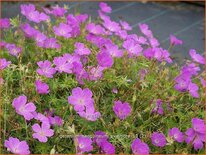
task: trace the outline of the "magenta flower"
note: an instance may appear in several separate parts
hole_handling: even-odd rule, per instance
[[[133,40],[131,39],[127,40],[123,42],[123,47],[127,50],[129,55],[132,56],[139,56],[141,53],[143,49],[140,44],[139,44]]]
[[[182,143],[184,140],[184,135],[178,128],[174,127],[175,128],[170,129],[168,135],[169,133],[170,138],[171,137],[176,141],[180,143]]]
[[[101,149],[104,154],[115,154],[115,148],[113,144],[107,141],[103,141],[101,144]]]
[[[62,23],[60,23],[58,27],[56,26],[53,27],[54,32],[56,36],[62,36],[66,38],[70,38],[71,37],[71,33],[72,29],[69,25]]]
[[[18,114],[23,116],[26,120],[32,120],[30,119],[34,118],[33,112],[34,113],[36,109],[36,105],[35,107],[34,103],[31,102],[27,103],[27,97],[23,95],[22,95],[18,97],[13,100],[12,105],[15,109]]]
[[[163,115],[164,111],[163,107],[162,106],[162,101],[159,99],[157,99],[156,104],[152,111],[152,113],[158,113],[159,115]]]
[[[88,14],[78,14],[77,16],[76,14],[76,19],[77,19],[79,23],[84,23],[88,18],[89,17]]]
[[[108,140],[108,136],[106,135],[107,134],[101,131],[96,131],[94,137],[94,139],[93,139],[96,144],[100,147],[102,146],[102,142],[107,141]]]
[[[73,63],[77,62],[75,63],[81,63],[80,60],[80,59],[79,55],[66,53],[64,54],[63,55],[64,59],[68,62],[66,63],[69,63],[73,69]]]
[[[154,145],[160,147],[164,147],[166,144],[166,139],[164,134],[163,133],[155,132],[154,132],[151,137],[152,143]]]
[[[192,121],[192,128],[189,128],[186,132],[186,136],[187,134],[186,140],[185,140],[187,144],[192,143],[194,147],[195,150],[201,149],[203,148],[203,144],[205,141],[205,132],[206,126],[204,122],[204,120],[197,118],[193,118]]]
[[[132,142],[131,147],[133,154],[149,154],[149,147],[146,143],[142,142],[139,138],[137,138]]]
[[[114,101],[115,105],[114,103],[113,110],[118,117],[122,120],[123,120],[130,115],[131,111],[131,105],[130,107],[129,103],[125,102],[123,103],[120,101]]]
[[[97,59],[98,63],[101,67],[105,67],[109,68],[112,67],[113,63],[114,63],[113,60],[112,56],[108,53],[106,52],[99,52],[97,55]]]
[[[48,123],[49,123],[49,121],[48,117],[47,117],[44,115],[40,113],[34,113],[34,117],[37,121],[38,120],[43,123],[43,122]]]
[[[15,154],[26,154],[24,155],[30,154],[29,146],[28,145],[26,141],[21,141],[17,138],[9,137],[9,139],[7,140],[5,140],[4,145],[7,149],[9,151]]]
[[[63,8],[64,7],[59,7],[58,5],[51,8],[53,9],[51,10],[44,8],[43,7],[44,11],[48,14],[51,14],[57,17],[63,17],[64,15],[64,14],[68,11]]]
[[[195,83],[192,83],[191,78],[190,80],[191,74],[192,73],[184,72],[184,74],[182,74],[175,78],[176,83],[174,87],[177,90],[181,92],[185,92],[188,91],[191,95],[192,96],[195,98],[198,98],[199,96],[198,92],[199,88]]]
[[[56,125],[59,126],[63,125],[63,121],[61,117],[57,116],[51,117],[53,116],[49,116],[48,119],[49,119],[49,123],[52,125]]]
[[[198,75],[198,73],[200,70],[199,66],[194,63],[189,63],[191,64],[187,64],[182,67],[181,72],[182,75],[185,74],[189,77],[191,77],[193,75]]]
[[[121,28],[119,24],[119,23],[109,20],[105,20],[103,24],[103,26],[111,32],[117,32],[121,30]]]
[[[44,46],[45,48],[58,49],[62,46],[56,42],[58,41],[54,38],[47,38],[44,42]]]
[[[48,137],[52,137],[54,134],[54,130],[50,129],[50,124],[45,122],[44,121],[41,125],[41,127],[39,124],[35,123],[32,127],[32,129],[35,133],[32,134],[32,137],[39,140],[39,141],[44,143],[47,142],[48,138]]]
[[[101,2],[100,1],[99,6],[102,12],[109,13],[111,13],[112,9],[111,7],[106,4],[108,3]]]
[[[35,83],[36,89],[36,91],[40,94],[48,94],[49,92],[49,86],[45,83],[41,82],[43,81],[38,80],[37,79]]]
[[[104,34],[105,30],[101,25],[96,25],[93,23],[88,23],[86,26],[86,30],[91,33],[96,35],[100,35]]]
[[[22,50],[21,47],[16,47],[16,45],[15,44],[11,44],[7,43],[6,45],[6,49],[9,51],[9,55],[10,54],[17,57],[19,54],[19,52],[20,54]]]
[[[126,30],[119,30],[121,31],[115,32],[115,35],[119,36],[122,40],[125,40],[126,39],[128,35]]]
[[[23,25],[21,25],[21,29],[22,29],[26,37],[31,38],[35,36],[37,32],[38,34],[39,31],[34,28],[30,26],[31,25],[27,23]]]
[[[89,91],[89,88],[86,88],[82,90],[80,87],[78,87],[73,89],[72,90],[72,95],[68,97],[68,100],[69,104],[74,105],[74,109],[78,112],[81,112],[85,110],[85,106],[89,106],[93,104],[94,101],[92,97],[92,93],[90,89]]]
[[[55,68],[58,72],[62,73],[63,72],[68,73],[72,73],[72,66],[73,68],[72,64],[67,62],[67,58],[66,60],[65,57],[55,57],[53,61],[53,63],[57,66]]]
[[[159,46],[160,44],[158,40],[154,37],[150,37],[152,38],[149,38],[149,42],[151,46],[151,47],[155,48]]]
[[[198,55],[195,49],[191,49],[189,52],[190,55],[193,60],[194,61],[200,64],[205,64],[205,58],[199,54]]]
[[[40,23],[41,21],[45,21],[50,19],[49,16],[45,15],[47,14],[41,13],[38,11],[36,11],[35,6],[33,4],[29,4],[27,5],[23,4],[19,7],[21,7],[21,13],[25,16],[26,16],[27,19],[36,23]]]
[[[42,34],[44,33],[38,32],[34,35],[34,38],[36,42],[37,46],[42,47],[44,47],[44,43],[47,38],[46,35]]]
[[[96,66],[98,67],[93,67],[89,66],[89,79],[92,80],[96,81],[97,80],[102,78],[103,76],[103,72],[105,68],[104,67]]]
[[[170,44],[173,45],[182,45],[183,43],[183,41],[178,39],[173,35],[170,35]]]
[[[119,57],[119,58],[123,56],[124,53],[123,50],[119,49],[117,45],[113,44],[105,44],[106,50],[109,54],[110,53],[111,56],[114,57]]]
[[[205,80],[201,77],[200,76],[200,80],[203,87],[206,87],[206,80]]]
[[[75,51],[73,51],[77,54],[81,56],[86,55],[90,55],[91,51],[86,47],[85,46],[83,43],[77,42],[76,42],[74,46],[75,46]]]
[[[120,20],[120,23],[123,29],[126,30],[132,30],[132,27],[129,25],[130,24],[125,21]]]
[[[81,111],[77,113],[82,117],[85,118],[90,121],[96,121],[101,115],[99,112],[95,111],[94,105],[88,105],[87,107],[86,105],[86,110],[85,111]]]
[[[78,153],[82,153],[89,152],[93,150],[92,141],[90,137],[86,137],[86,136],[81,135],[77,137],[77,145]]]
[[[37,72],[38,74],[46,76],[48,78],[53,78],[53,76],[56,72],[56,70],[55,69],[51,67],[51,62],[47,60],[43,61],[41,61],[37,62],[37,63],[40,68],[36,70],[38,71]]]
[[[0,70],[2,70],[8,67],[11,63],[11,61],[7,61],[5,58],[1,58],[3,59],[0,59]]]
[[[3,18],[1,19],[0,20],[0,29],[3,28],[4,29],[8,29],[10,26],[10,20],[7,18]]]
[[[141,31],[146,37],[151,38],[153,37],[152,31],[150,30],[148,25],[146,24],[139,24],[139,27]]]

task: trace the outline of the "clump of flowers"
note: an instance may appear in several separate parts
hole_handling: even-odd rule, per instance
[[[133,26],[124,19],[118,21],[111,18],[112,9],[106,2],[99,2],[98,18],[94,21],[89,14],[74,13],[66,6],[37,7],[33,4],[20,4],[20,10],[25,20],[20,16],[0,19],[0,28],[2,32],[0,67],[1,75],[0,80],[2,108],[3,113],[1,117],[2,121],[1,140],[4,145],[2,153],[27,154],[43,153],[58,154],[78,153],[111,154],[121,153],[126,154],[141,154],[158,153],[162,154],[175,153],[181,154],[190,153],[203,153],[205,140],[204,103],[204,90],[206,85],[205,78],[206,73],[202,69],[206,62],[204,56],[191,48],[187,54],[192,57],[181,66],[176,65],[172,49],[185,43],[176,36],[170,34],[170,45],[168,49],[163,48],[151,27],[143,22],[138,25],[140,33],[132,33]]]

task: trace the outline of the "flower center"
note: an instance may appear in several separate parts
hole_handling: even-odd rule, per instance
[[[79,99],[78,102],[81,106],[82,105],[84,104],[84,100],[83,99]]]
[[[157,140],[156,138],[155,143],[157,143],[158,145],[159,141],[158,138]]]
[[[79,144],[79,148],[82,148],[80,149],[84,148],[84,145],[83,144]]]
[[[174,134],[174,137],[175,139],[179,137],[178,136],[177,134]]]
[[[44,136],[44,132],[42,130],[39,134],[42,136]]]

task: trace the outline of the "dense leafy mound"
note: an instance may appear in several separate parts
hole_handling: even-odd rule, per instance
[[[184,66],[179,68],[174,62],[170,54],[174,47],[184,43],[171,34],[170,39],[170,46],[167,50],[162,48],[147,24],[139,24],[141,34],[131,34],[132,27],[125,21],[114,22],[109,16],[112,10],[106,3],[100,3],[99,15],[97,19],[93,20],[86,14],[71,14],[67,8],[56,6],[50,9],[42,8],[37,10],[33,4],[21,5],[21,13],[26,19],[26,23],[21,16],[10,19],[1,19],[0,27],[3,31],[3,40],[1,44],[0,70],[2,71],[1,86],[2,102],[1,129],[2,153],[15,153],[20,154],[39,153],[105,153],[109,154],[122,153],[146,154],[151,153],[200,153],[204,151],[203,144],[205,140],[204,108],[204,93],[205,81],[202,77],[206,74],[200,70],[201,66],[205,64],[205,59],[192,48],[189,52],[192,59],[186,61]]]

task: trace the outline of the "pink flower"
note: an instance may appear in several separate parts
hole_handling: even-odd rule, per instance
[[[93,150],[92,141],[90,137],[86,137],[86,136],[81,135],[77,137],[77,145],[78,153],[83,154],[81,153],[89,152]]]
[[[21,29],[22,29],[26,37],[30,38],[36,36],[34,35],[38,32],[40,32],[34,28],[30,26],[31,25],[27,23],[23,25],[21,25]]]
[[[80,63],[80,59],[79,55],[66,53],[64,54],[63,55],[64,58],[67,62],[68,63],[72,66],[73,69],[73,64],[74,62],[79,63]]]
[[[157,99],[155,106],[152,110],[152,113],[158,113],[159,115],[163,115],[164,114],[164,110],[162,106],[162,102],[161,99]]]
[[[183,41],[178,39],[173,35],[170,35],[170,44],[173,45],[179,45],[183,44]]]
[[[132,30],[132,27],[125,21],[120,20],[120,23],[124,30]]]
[[[53,28],[55,35],[60,36],[62,36],[66,38],[70,38],[71,37],[71,33],[72,29],[69,25],[62,23],[60,23],[58,27],[56,26],[53,27]]]
[[[32,129],[35,133],[32,134],[32,137],[39,140],[39,141],[44,143],[47,142],[48,138],[48,137],[52,137],[54,134],[54,130],[50,129],[50,124],[48,123],[43,122],[40,127],[39,123],[38,125],[37,123],[32,126]]]
[[[19,7],[21,7],[21,13],[25,16],[26,16],[27,19],[36,23],[40,23],[41,21],[45,21],[50,19],[49,16],[45,15],[47,14],[41,13],[38,11],[36,11],[35,6],[33,4],[29,4],[27,5],[23,4]]]
[[[175,127],[169,130],[169,136],[173,138],[174,140],[180,143],[184,141],[184,134],[177,128]]]
[[[17,57],[19,54],[19,52],[20,54],[22,50],[21,47],[16,47],[16,45],[15,44],[11,44],[7,43],[6,46],[7,51],[8,50],[10,54]]]
[[[58,72],[62,73],[63,72],[68,73],[72,73],[72,69],[73,65],[72,64],[67,62],[67,58],[66,60],[65,57],[55,57],[53,61],[53,63],[57,66],[55,68]]]
[[[7,18],[3,18],[1,19],[0,20],[0,28],[7,29],[10,27],[10,20]]]
[[[49,123],[52,125],[55,125],[60,126],[64,123],[63,122],[62,118],[58,116],[54,116],[54,117],[49,116],[48,119],[49,119]]]
[[[164,147],[166,144],[166,139],[164,134],[163,133],[155,132],[154,132],[151,137],[152,143],[154,145],[160,147]]]
[[[200,80],[203,87],[206,87],[206,80],[203,79],[205,78],[200,77]]]
[[[48,94],[49,92],[49,86],[45,83],[41,82],[43,81],[38,80],[37,79],[35,83],[36,89],[36,91],[40,94]]]
[[[58,49],[62,46],[56,42],[58,41],[54,38],[46,38],[48,39],[44,40],[44,46],[45,48]]]
[[[86,26],[86,30],[91,33],[96,35],[100,35],[104,34],[105,30],[101,25],[96,25],[93,23],[88,23]]]
[[[148,25],[146,24],[139,24],[139,27],[141,31],[146,37],[151,38],[153,37],[152,31],[150,30]]]
[[[57,17],[63,17],[64,15],[64,14],[68,11],[63,8],[64,7],[59,7],[58,5],[53,7],[52,8],[51,12],[49,9],[43,8],[44,10],[47,14],[51,14]]]
[[[9,151],[15,154],[26,154],[24,155],[30,154],[29,147],[26,141],[21,141],[17,138],[11,137],[10,136],[8,140],[5,140],[4,145],[7,149]]]
[[[106,135],[107,134],[102,131],[96,131],[94,137],[94,139],[93,139],[96,144],[100,147],[101,147],[102,143],[103,142],[108,140],[108,136]]]
[[[111,143],[108,141],[103,141],[101,144],[101,151],[105,154],[115,154],[115,146]]]
[[[12,105],[15,109],[18,114],[23,116],[26,120],[32,120],[30,119],[34,118],[33,112],[34,113],[36,109],[36,105],[35,107],[34,103],[31,102],[27,103],[27,97],[23,95],[22,95],[18,97],[13,100]]]
[[[113,44],[105,44],[106,50],[109,54],[110,53],[111,56],[114,57],[118,57],[119,58],[123,56],[124,52],[123,50],[119,49],[119,47],[117,45]]]
[[[72,95],[68,97],[68,100],[69,104],[74,105],[74,109],[78,112],[80,112],[84,111],[86,106],[88,106],[93,105],[94,101],[92,97],[93,94],[92,93],[90,89],[88,88],[83,89],[83,90],[79,87],[75,88],[72,91]]]
[[[38,32],[34,35],[34,38],[36,42],[37,46],[42,47],[44,47],[44,43],[47,38],[46,35],[42,34],[44,33]]]
[[[112,67],[113,63],[114,63],[113,59],[109,53],[105,52],[99,52],[97,55],[97,59],[99,66],[103,67],[107,67],[108,68]]]
[[[77,113],[82,117],[85,118],[90,121],[95,121],[102,115],[100,113],[95,111],[95,109],[93,105],[88,105],[87,107],[86,105],[86,109],[87,110],[83,111]]]
[[[40,121],[41,122],[49,123],[49,121],[48,117],[47,117],[44,115],[40,113],[34,113],[34,117],[35,119]]]
[[[120,101],[114,101],[115,105],[114,103],[113,110],[118,117],[122,120],[126,119],[126,117],[128,117],[130,115],[131,111],[131,105],[130,107],[129,103],[125,102],[123,103]]]
[[[101,2],[100,1],[99,6],[102,12],[109,13],[111,13],[112,9],[111,7],[106,4],[108,3]]]
[[[121,28],[118,23],[110,20],[105,20],[103,24],[103,26],[111,32],[117,32],[121,30]]]
[[[140,56],[143,49],[140,44],[139,44],[133,40],[131,39],[127,40],[123,42],[123,47],[127,50],[129,55],[132,56]]]
[[[191,49],[189,52],[190,55],[193,60],[194,61],[200,64],[205,64],[205,58],[199,54],[198,55],[195,49]]]
[[[146,155],[144,154],[149,154],[149,147],[146,143],[142,142],[139,138],[136,138],[132,143],[131,145],[132,151],[134,154],[139,154],[137,155],[141,154],[144,155],[142,154]]]
[[[98,66],[96,67],[91,67],[90,65],[89,70],[89,79],[92,80],[96,81],[97,80],[102,78],[104,69],[106,68]]]
[[[37,62],[37,63],[40,68],[36,70],[38,71],[37,72],[38,74],[46,76],[48,78],[53,78],[53,76],[56,72],[56,70],[55,69],[51,67],[51,62],[47,60],[43,61],[41,61]]]
[[[76,42],[74,46],[75,46],[75,51],[73,51],[77,54],[81,56],[86,55],[90,55],[91,51],[86,47],[85,46],[83,43],[77,42]]]
[[[1,58],[3,59],[0,59],[0,70],[2,70],[8,67],[11,63],[11,61],[7,61],[5,58]]]

